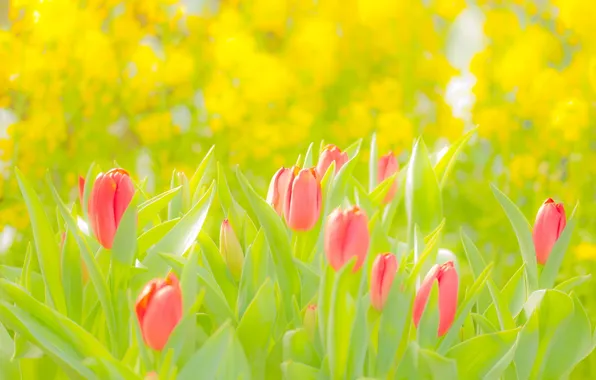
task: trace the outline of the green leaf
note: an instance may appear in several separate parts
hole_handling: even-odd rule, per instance
[[[417,328],[417,342],[419,347],[430,348],[434,348],[438,340],[439,315],[438,285],[437,281],[434,281],[432,287]]]
[[[491,371],[494,366],[498,364],[502,367],[503,363],[499,363],[499,360],[508,353],[511,348],[515,343],[519,329],[514,329],[488,334],[480,335],[459,344],[451,348],[446,354],[447,357],[454,359],[457,363],[459,377],[465,379],[483,379]]]
[[[234,201],[229,187],[227,181],[225,173],[222,167],[218,161],[217,164],[217,181],[218,197],[220,201],[224,214],[228,212],[232,207]]]
[[[494,195],[507,215],[517,237],[521,253],[525,266],[530,291],[538,289],[538,276],[536,262],[536,255],[530,225],[524,215],[519,209],[506,195],[493,185],[490,185]]]
[[[312,151],[314,143],[311,142],[308,148],[305,156],[303,166],[301,167],[308,168],[309,168],[313,166],[313,155]]]
[[[231,308],[235,308],[238,295],[238,290],[219,251],[216,244],[206,232],[202,231],[199,235],[198,240],[204,258],[207,263],[212,274],[215,280],[221,289],[227,301]],[[262,281],[257,284],[260,285]]]
[[[195,303],[198,292],[198,283],[196,275],[198,263],[198,249],[192,249],[188,258],[182,270],[180,282],[183,298],[183,315],[189,314],[191,309]]]
[[[276,268],[277,277],[283,296],[285,310],[288,316],[291,314],[292,308],[291,300],[293,295],[300,297],[301,289],[299,275],[293,263],[292,250],[287,231],[280,218],[271,206],[257,194],[243,174],[238,169],[237,176],[241,186],[252,208],[264,230],[265,236],[269,244],[272,258]]]
[[[283,361],[286,362],[292,361],[302,363],[314,367],[320,367],[320,359],[317,353],[309,335],[304,328],[294,330],[290,330],[285,333],[283,339]]]
[[[134,265],[137,247],[137,240],[136,236],[137,226],[137,204],[136,196],[134,196],[129,204],[122,217],[115,234],[112,249],[112,256],[115,260],[124,265],[130,266]]]
[[[237,327],[237,335],[243,347],[248,359],[252,364],[251,366],[253,377],[258,379],[263,377],[265,372],[265,364],[274,324],[277,317],[276,301],[274,285],[268,278],[256,294],[254,298],[247,308]]]
[[[194,242],[202,228],[215,193],[215,184],[213,183],[204,195],[160,241],[149,249],[143,263],[149,270],[151,275],[163,276],[167,272],[167,268],[163,266],[159,253],[166,253],[180,256],[186,252]]]
[[[564,292],[568,292],[580,285],[591,279],[591,274],[589,274],[585,275],[577,276],[562,282],[555,287],[556,290],[559,290]]]
[[[68,227],[68,231],[72,234],[77,242],[82,257],[89,274],[90,279],[106,317],[108,331],[111,341],[111,346],[114,351],[118,349],[117,325],[112,300],[112,295],[106,282],[103,276],[100,268],[95,256],[90,250],[83,235],[78,228],[74,219],[62,201],[55,187],[50,183],[48,183],[51,189],[54,200],[58,206],[60,212]]]
[[[583,306],[577,296],[573,295],[572,297],[574,304],[574,312],[564,329],[560,329],[556,335],[548,350],[547,356],[544,361],[545,366],[540,376],[542,378],[551,378],[556,379],[567,378],[575,366],[592,352],[592,344],[590,320]]]
[[[319,369],[298,362],[289,361],[281,363],[281,367],[282,371],[284,380],[315,380],[319,379]]]
[[[244,264],[237,294],[237,314],[242,317],[247,306],[253,299],[260,286],[264,283],[269,275],[269,263],[268,248],[266,245],[265,236],[262,229],[260,229],[254,241],[247,249]],[[219,275],[228,277],[228,273],[222,259],[223,270],[226,271]]]
[[[493,333],[498,331],[498,329],[493,325],[489,319],[484,316],[485,315],[475,313],[471,313],[470,315],[474,321],[481,329],[484,333]]]
[[[151,221],[160,211],[164,209],[175,196],[181,191],[182,187],[181,186],[169,190],[162,193],[142,203],[138,207],[138,226],[143,227]]]
[[[576,219],[572,219],[567,222],[566,226],[553,247],[545,265],[540,275],[540,288],[551,288],[553,287],[564,257],[565,252],[567,251],[570,243],[572,234],[576,224]]]
[[[515,328],[515,323],[509,309],[506,299],[502,296],[493,280],[489,278],[488,283],[488,288],[496,313],[501,329],[511,329]],[[467,257],[473,272],[475,280],[481,274],[482,270],[486,267],[486,263],[477,248],[469,237],[461,230],[461,240]],[[479,297],[479,302],[482,295],[483,291]],[[488,300],[484,302],[488,305]]]
[[[190,193],[192,196],[192,204],[196,203],[199,198],[202,186],[207,184],[209,181],[211,176],[211,172],[215,170],[214,167],[215,162],[214,151],[215,146],[212,146],[207,153],[199,165],[197,169],[191,178],[189,182]]]
[[[460,152],[463,147],[469,140],[476,131],[477,127],[472,129],[466,133],[459,139],[455,143],[451,145],[447,151],[435,166],[434,170],[439,180],[439,185],[442,190],[444,188],[448,177],[452,170]]]
[[[437,352],[440,354],[446,353],[458,336],[459,330],[467,317],[485,285],[488,280],[493,268],[493,264],[491,262],[478,277],[471,287],[464,301],[459,307],[452,325],[440,344]]]
[[[411,317],[410,311],[413,303],[413,293],[401,289],[402,285],[405,281],[405,272],[401,269],[395,277],[388,297],[384,308],[381,315],[378,337],[378,352],[376,356],[376,376],[380,378],[385,378],[394,362],[396,353],[405,331],[407,331],[406,326]]]
[[[140,259],[144,257],[147,250],[161,240],[178,222],[181,218],[177,218],[171,220],[165,221],[153,227],[138,237],[137,242],[138,246],[138,250]]]
[[[377,178],[378,174],[377,172],[378,162],[378,158],[376,137],[376,133],[373,133],[371,139],[370,147],[369,166],[369,193],[372,193],[377,186]]]
[[[83,194],[83,198],[81,201],[82,205],[83,213],[85,220],[89,220],[88,211],[88,207],[89,199],[91,195],[96,177],[99,172],[99,169],[95,163],[92,163],[89,168],[86,174]]]
[[[195,354],[190,358],[177,377],[178,380],[195,380],[200,373],[201,378],[208,379],[215,379],[220,366],[224,364],[227,352],[231,349],[234,331],[227,323],[211,336]]]
[[[440,355],[433,351],[421,348],[419,351],[419,357],[421,362],[425,364],[423,372],[427,372],[421,377],[424,378],[447,380],[451,379],[455,380],[459,379],[457,369],[456,362],[453,360]]]
[[[67,311],[66,302],[60,274],[60,252],[49,220],[41,202],[37,194],[33,189],[28,181],[23,175],[18,168],[15,168],[15,172],[19,186],[27,207],[33,232],[39,266],[43,277],[47,292],[51,298],[47,301],[61,313],[66,315]]]
[[[62,261],[61,265],[62,269],[62,280],[67,303],[68,315],[75,322],[80,323],[82,318],[83,289],[82,274],[82,262],[77,248],[74,244],[73,238],[66,231],[61,255]],[[30,243],[28,246],[24,269],[26,274],[24,284],[20,284],[32,294],[30,281],[31,271],[31,260],[32,256],[31,249]]]
[[[407,170],[407,175],[405,187],[406,212],[408,221],[408,243],[411,248],[414,240],[414,226],[418,224],[424,236],[429,233],[441,222],[443,210],[441,193],[436,176],[431,164],[426,146],[422,139],[418,139],[413,148],[412,155]]]

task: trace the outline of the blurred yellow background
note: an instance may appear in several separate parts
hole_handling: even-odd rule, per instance
[[[518,264],[515,239],[507,222],[490,193],[489,181],[504,189],[531,220],[542,201],[549,196],[565,203],[569,214],[579,200],[580,225],[564,265],[567,277],[592,271],[596,257],[596,181],[596,135],[594,118],[596,98],[596,5],[590,0],[422,0],[185,0],[84,0],[0,0],[0,119],[1,201],[0,225],[22,232],[27,226],[27,218],[11,168],[16,165],[40,185],[48,169],[63,192],[75,199],[77,179],[95,161],[106,169],[116,162],[140,177],[149,177],[149,188],[160,190],[167,186],[174,168],[190,174],[210,145],[216,144],[219,159],[230,165],[240,164],[264,190],[272,173],[281,165],[291,165],[311,141],[334,143],[343,148],[358,138],[367,138],[376,131],[380,152],[394,150],[405,163],[414,137],[422,135],[435,152],[477,124],[479,132],[468,145],[446,192],[445,212],[454,235],[461,227],[470,228],[487,255],[512,267]]]

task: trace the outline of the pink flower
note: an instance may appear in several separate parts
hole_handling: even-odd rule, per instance
[[[358,270],[363,264],[368,251],[370,238],[368,228],[368,223],[366,215],[359,207],[355,206],[347,210],[336,209],[329,215],[325,226],[324,243],[325,250],[328,261],[335,271],[339,271],[352,257],[357,256],[354,271]]]
[[[395,156],[391,151],[385,155],[380,157],[378,164],[378,182],[380,183],[393,175],[398,171],[398,164],[397,160]],[[389,204],[394,197],[397,191],[397,179],[391,186],[385,197],[383,201],[384,204]]]
[[[282,216],[285,203],[285,199],[286,195],[292,176],[292,169],[288,168],[282,167],[276,173],[273,177],[270,184],[267,196],[267,202],[272,205],[272,206],[280,216]]]
[[[433,266],[423,281],[414,300],[413,319],[417,328],[427,303],[434,281],[438,281],[438,294],[439,318],[438,336],[443,336],[450,328],[454,320],[457,308],[458,294],[458,276],[452,262],[448,262],[440,266],[438,265]]]
[[[284,217],[288,226],[295,231],[306,231],[312,229],[318,221],[321,211],[321,186],[314,169],[304,169],[300,170],[298,167],[294,167],[290,179],[285,199]]]
[[[564,207],[562,203],[556,203],[549,197],[539,209],[537,214],[533,230],[533,239],[535,247],[537,260],[541,265],[545,264],[555,243],[560,236],[566,225],[566,217]]]
[[[337,173],[342,166],[349,160],[347,153],[341,151],[337,146],[331,144],[324,147],[320,155],[318,163],[316,167],[316,173],[319,178],[323,178],[327,170],[333,161],[335,161],[335,173]]]
[[[398,264],[395,256],[389,252],[384,254],[379,254],[374,261],[372,269],[370,287],[370,297],[372,306],[376,309],[380,311],[382,310],[386,302],[388,296],[398,268]]]

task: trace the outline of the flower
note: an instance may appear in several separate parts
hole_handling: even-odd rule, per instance
[[[244,255],[239,241],[227,218],[224,219],[221,225],[220,232],[220,250],[227,265],[235,279],[239,280],[241,276],[244,259]]]
[[[106,173],[100,173],[96,178],[89,201],[88,208],[90,223],[94,234],[102,246],[108,249],[112,247],[113,240],[120,221],[134,194],[134,186],[128,174],[124,169],[112,169]]]
[[[398,164],[397,160],[395,156],[391,151],[385,155],[380,157],[378,164],[378,170],[377,174],[379,183],[390,177],[395,174],[398,170]],[[394,197],[397,190],[397,179],[391,186],[383,200],[384,204],[390,203]]]
[[[144,288],[137,299],[135,309],[143,337],[147,345],[153,349],[160,350],[166,345],[170,335],[182,317],[182,294],[177,277],[171,272],[165,279],[155,279],[150,281]]]
[[[386,302],[388,296],[398,268],[398,264],[395,255],[388,253],[383,254],[379,254],[374,261],[372,269],[370,287],[370,297],[372,306],[376,309],[380,311],[382,310]]]
[[[566,217],[564,208],[562,203],[556,203],[549,197],[543,204],[538,211],[534,225],[533,232],[533,240],[535,246],[537,261],[544,266],[555,243],[566,226]]]
[[[329,215],[325,226],[324,243],[325,251],[329,264],[337,271],[341,269],[353,256],[358,257],[353,270],[357,271],[363,264],[368,251],[370,238],[368,228],[368,221],[365,212],[357,206],[354,206],[348,210],[336,209]]]
[[[290,228],[296,231],[306,231],[312,229],[319,218],[321,210],[321,186],[314,169],[300,169],[294,166],[287,190],[285,200],[284,216],[287,224]]]
[[[281,167],[275,174],[272,179],[269,188],[267,196],[267,202],[272,205],[272,206],[278,214],[278,215],[282,216],[285,203],[285,199],[289,184],[292,178],[292,169],[283,167]]]
[[[316,172],[319,178],[323,178],[325,174],[331,163],[335,161],[335,173],[337,173],[340,169],[349,159],[347,153],[341,151],[337,146],[331,144],[326,146],[325,146],[319,158],[316,168]]]
[[[454,263],[450,261],[442,265],[434,265],[424,279],[416,295],[414,302],[413,316],[414,322],[417,328],[424,311],[435,279],[438,283],[439,294],[438,295],[439,318],[438,336],[443,336],[449,329],[453,323],[456,312],[458,296],[458,276],[453,264]]]

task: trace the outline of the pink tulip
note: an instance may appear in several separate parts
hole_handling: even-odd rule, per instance
[[[316,167],[316,173],[319,178],[323,178],[327,170],[333,161],[335,161],[335,173],[337,173],[342,166],[349,160],[347,153],[341,151],[337,146],[331,144],[324,147],[320,155],[318,163]]]
[[[166,279],[155,279],[149,282],[143,289],[136,302],[136,313],[144,340],[149,347],[156,350],[162,350],[168,340],[170,335],[179,322],[182,316],[182,292],[177,277],[171,272]]]
[[[127,172],[122,169],[112,169],[106,173],[100,173],[96,178],[89,201],[88,207],[88,211],[91,227],[97,239],[103,247],[110,249],[120,221],[134,194],[134,186]]]
[[[398,171],[398,164],[397,160],[395,156],[391,151],[385,155],[380,157],[378,164],[378,182],[380,183],[393,175]],[[397,179],[391,186],[382,202],[385,204],[389,204],[394,197],[397,191]]]
[[[281,217],[283,215],[283,211],[285,204],[285,199],[289,184],[292,178],[292,169],[288,168],[282,167],[276,173],[273,177],[270,184],[267,196],[267,202],[272,205],[272,206]]]
[[[555,243],[560,236],[566,225],[566,214],[562,203],[556,203],[549,197],[539,209],[537,214],[533,230],[533,239],[535,247],[537,260],[541,265],[545,264]]]
[[[79,197],[81,204],[83,204],[84,198],[84,192],[85,180],[83,177],[79,176],[79,184],[78,182],[79,190]]]
[[[398,268],[398,264],[395,256],[389,252],[384,254],[379,254],[374,261],[372,269],[370,287],[370,297],[372,306],[376,309],[380,311],[382,310],[386,302],[388,296]]]
[[[413,316],[414,322],[417,327],[426,306],[434,281],[438,281],[438,294],[439,318],[438,336],[443,336],[450,328],[454,320],[456,312],[458,296],[458,276],[452,262],[448,262],[442,265],[437,265],[433,266],[423,281],[416,295],[414,302]]]
[[[321,210],[321,186],[314,169],[304,169],[300,170],[298,167],[294,167],[292,171],[285,199],[284,217],[288,226],[295,231],[306,231],[312,229],[315,225],[319,218]]]
[[[357,271],[363,264],[368,251],[370,238],[369,234],[367,217],[364,211],[355,206],[347,210],[336,209],[329,215],[325,226],[324,245],[327,258],[329,263],[335,271],[340,270],[353,256],[358,257],[353,270]]]

